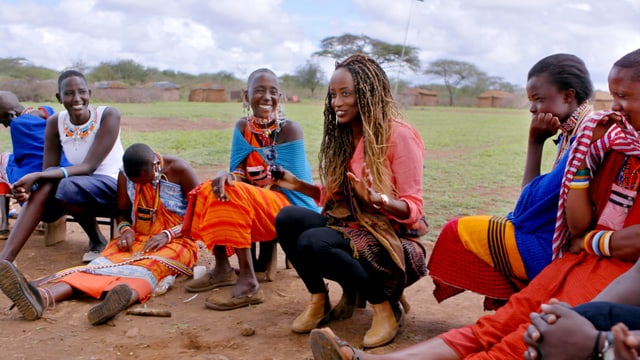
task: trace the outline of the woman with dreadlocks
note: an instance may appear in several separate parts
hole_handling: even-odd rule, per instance
[[[323,205],[323,213],[319,214],[293,206],[282,209],[276,219],[276,229],[280,244],[311,294],[310,301],[302,313],[293,321],[292,330],[297,333],[307,333],[325,320],[351,317],[356,293],[370,303],[373,310],[373,321],[364,338],[363,346],[371,348],[389,343],[396,336],[404,310],[399,303],[404,289],[426,274],[425,253],[417,238],[427,232],[423,211],[422,189],[424,145],[417,131],[399,118],[399,111],[392,97],[388,79],[382,68],[372,59],[364,55],[354,55],[338,63],[330,80],[324,111],[324,132],[319,157],[322,186],[316,186],[297,179],[288,173],[278,182],[280,186],[307,194]],[[324,278],[338,282],[343,290],[343,298],[332,311]]]

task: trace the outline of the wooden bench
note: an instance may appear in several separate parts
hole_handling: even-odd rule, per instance
[[[77,223],[76,219],[69,215],[64,215],[57,221],[45,225],[44,241],[46,246],[51,246],[66,239],[66,222],[73,222]],[[114,214],[113,216],[105,214],[104,216],[97,216],[96,220],[99,225],[108,225],[110,230],[107,242],[115,237],[116,227],[116,219]]]

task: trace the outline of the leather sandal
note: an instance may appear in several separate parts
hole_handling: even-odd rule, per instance
[[[44,310],[44,305],[38,289],[29,283],[19,270],[15,267],[13,263],[6,260],[0,261],[0,289],[13,303],[27,320],[36,320],[40,318]]]
[[[210,309],[221,311],[225,311],[258,304],[264,302],[264,295],[261,288],[256,289],[253,293],[246,295],[235,297],[231,296],[231,288],[215,292],[213,295],[206,299],[205,306]]]
[[[204,276],[198,279],[188,281],[184,286],[185,290],[189,292],[200,292],[215,289],[221,287],[234,285],[236,283],[237,277],[234,269],[231,269],[230,271],[224,274],[219,274],[213,277],[210,271]]]
[[[320,329],[313,329],[310,334],[309,340],[312,353],[315,360],[362,360],[364,354],[361,350],[357,349],[333,334],[329,328],[324,328]],[[344,355],[340,348],[347,347],[351,350],[352,354],[350,358]]]

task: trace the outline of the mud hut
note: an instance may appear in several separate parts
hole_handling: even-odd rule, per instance
[[[418,88],[407,88],[400,93],[399,100],[400,103],[406,106],[435,106],[439,104],[439,101],[436,92],[430,90]]]
[[[593,96],[592,99],[591,98],[594,108],[595,111],[604,110],[610,109],[612,101],[612,97],[608,92],[602,91],[595,91]]]
[[[489,90],[491,91],[486,91],[477,96],[477,107],[484,108],[488,108],[509,107],[513,105],[515,99],[514,95],[508,92],[495,90]]]
[[[191,89],[189,95],[189,102],[226,102],[226,93],[225,89],[222,85],[211,83],[206,83],[204,84],[200,84]]]

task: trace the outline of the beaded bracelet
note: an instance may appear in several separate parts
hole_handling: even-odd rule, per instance
[[[117,229],[118,233],[122,234],[123,233],[123,229],[126,230],[126,228],[131,228],[131,223],[127,222],[128,221],[124,221],[120,223],[119,222]]]
[[[569,185],[570,190],[571,189],[585,189],[589,187],[590,181],[590,177],[581,175],[579,176],[574,176],[574,177]]]
[[[594,255],[611,257],[610,245],[611,239],[614,231],[608,231],[604,230],[598,231],[594,230],[589,232],[585,235],[583,245],[585,252]]]
[[[162,229],[161,234],[163,234],[167,235],[168,239],[168,242],[171,242],[173,239],[173,235],[171,231],[169,230],[163,230]]]
[[[575,174],[576,177],[581,176],[579,177],[583,176],[590,177],[591,174],[589,169],[585,168],[586,169],[578,169]]]
[[[592,230],[594,231],[590,231],[586,234],[585,235],[583,239],[583,247],[585,251],[586,252],[590,254],[594,254],[593,253],[591,249],[591,240],[593,236],[598,231]]]

